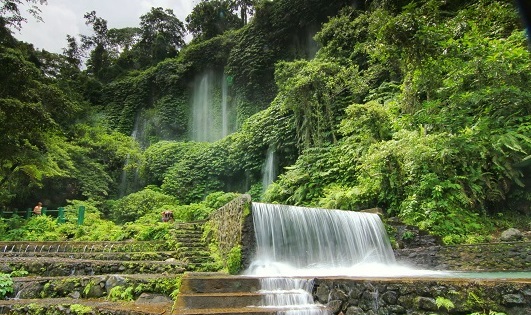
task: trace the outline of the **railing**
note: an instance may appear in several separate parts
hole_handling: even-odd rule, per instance
[[[60,207],[57,209],[48,209],[44,206],[41,210],[41,215],[46,215],[56,217],[58,223],[66,223],[65,215],[65,211],[64,207]],[[0,208],[0,217],[3,218],[12,217],[15,215],[28,219],[31,217],[33,213],[31,208],[27,208],[26,210],[18,210],[6,211]],[[77,224],[81,226],[84,222],[85,210],[85,206],[79,206],[77,212]]]

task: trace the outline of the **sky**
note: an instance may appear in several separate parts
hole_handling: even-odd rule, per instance
[[[14,35],[17,39],[34,44],[35,49],[43,49],[56,53],[62,53],[62,48],[66,46],[66,34],[79,38],[79,34],[91,34],[91,28],[85,25],[84,13],[95,10],[97,16],[107,20],[109,28],[138,27],[140,23],[140,16],[146,13],[153,7],[161,7],[165,9],[172,9],[175,15],[184,23],[186,17],[200,0],[47,0],[47,5],[41,5],[41,16],[44,22],[39,22],[34,18],[26,14],[28,22],[23,24],[21,31],[13,30]],[[28,6],[20,7],[21,11],[25,11]]]

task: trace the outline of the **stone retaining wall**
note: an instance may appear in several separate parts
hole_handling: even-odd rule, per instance
[[[347,315],[406,314],[424,315],[433,314],[470,314],[476,312],[488,315],[490,311],[497,312],[503,312],[509,315],[531,315],[531,281],[518,282],[494,280],[434,279],[358,279],[320,278],[315,280],[313,293],[315,301],[328,306],[332,311],[334,315],[341,314]]]
[[[527,271],[531,270],[531,242],[503,242],[499,243],[495,243],[453,246],[434,246],[415,248],[401,249],[395,250],[395,256],[398,262],[403,263],[418,268],[436,270],[479,271],[486,271],[517,270]]]
[[[16,278],[14,284],[14,291],[9,298],[26,299],[57,298],[67,297],[76,299],[83,298],[99,298],[106,297],[113,287],[120,286],[125,289],[127,287],[142,287],[142,292],[148,292],[169,295],[168,288],[173,289],[171,285],[173,285],[181,275],[159,277],[148,275],[141,276],[119,275],[100,275],[98,276],[90,276],[79,277],[75,276],[47,278],[43,277]]]
[[[249,220],[250,209],[251,199],[250,195],[242,195],[215,211],[209,218],[207,224],[209,225],[211,234],[209,237],[213,238],[223,262],[227,262],[228,260],[230,251],[237,246],[241,246],[242,257],[245,257],[251,245],[247,239],[249,234],[245,227],[249,225],[245,222]]]
[[[49,258],[41,259],[29,257],[19,258],[12,259],[6,258],[0,259],[0,272],[5,273],[10,273],[15,270],[24,270],[28,272],[28,276],[59,276],[82,275],[121,274],[163,273],[172,274],[180,274],[187,270],[188,266],[178,261],[172,262],[148,261],[100,261],[80,260],[59,258],[55,259]]]

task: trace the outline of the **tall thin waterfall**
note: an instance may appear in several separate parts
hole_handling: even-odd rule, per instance
[[[270,184],[276,179],[277,165],[276,161],[275,150],[271,147],[269,147],[267,152],[266,159],[263,166],[262,171],[262,185],[264,192]]]
[[[228,123],[229,119],[228,106],[228,89],[227,78],[225,74],[222,77],[222,97],[221,101],[222,117],[222,131],[221,133],[222,137],[226,137],[229,133],[229,128]]]
[[[212,73],[205,73],[200,79],[194,90],[192,109],[192,115],[191,136],[192,140],[204,142],[212,141],[212,137],[210,131],[212,127],[212,115],[211,111],[212,95]]]
[[[249,273],[261,275],[299,275],[303,276],[320,274],[349,275],[370,266],[393,264],[395,260],[394,255],[384,227],[380,219],[376,214],[337,210],[329,210],[314,208],[307,208],[273,204],[253,203],[252,208],[256,240],[257,240],[256,256],[249,269]]]
[[[130,154],[127,154],[122,171],[119,184],[118,182],[118,196],[123,197],[126,195],[135,191],[138,185],[139,174],[137,168],[131,170],[129,169],[130,161]],[[145,131],[147,123],[145,119],[142,115],[142,112],[138,112],[136,116],[131,137],[138,142],[143,149],[147,146],[145,136]]]
[[[194,141],[205,142],[211,142],[216,141],[228,135],[234,131],[236,123],[236,113],[230,107],[230,102],[228,90],[229,86],[226,74],[218,74],[213,71],[208,71],[196,78],[194,84],[191,107],[190,128],[190,139]]]

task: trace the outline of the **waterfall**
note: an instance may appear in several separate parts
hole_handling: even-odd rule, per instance
[[[190,124],[190,139],[194,141],[205,142],[211,142],[216,141],[228,135],[234,131],[235,113],[230,110],[230,102],[228,90],[229,88],[228,77],[224,74],[217,74],[212,71],[207,71],[195,80],[192,98]]]
[[[192,115],[191,136],[192,140],[204,142],[212,141],[212,138],[210,130],[212,127],[212,116],[211,109],[212,97],[211,84],[212,72],[206,72],[199,80],[194,89],[192,107]]]
[[[284,315],[298,314],[303,315],[325,315],[330,313],[321,305],[315,304],[312,297],[313,279],[303,278],[262,278],[260,281],[261,289],[259,293],[263,294],[261,307],[273,307],[277,310],[275,314]]]
[[[226,137],[229,133],[228,120],[229,122],[228,111],[228,89],[227,78],[225,74],[222,77],[222,97],[221,101],[222,115],[222,134],[221,132],[222,137]]]
[[[255,258],[246,273],[261,277],[262,306],[280,309],[276,314],[295,315],[324,315],[332,313],[322,305],[315,304],[312,295],[313,282],[307,277],[320,276],[354,275],[359,274],[378,276],[396,262],[384,227],[378,215],[370,213],[312,208],[260,203],[252,203],[252,212],[257,245]]]
[[[275,180],[277,175],[276,172],[277,167],[275,151],[272,147],[269,147],[267,152],[266,159],[262,168],[262,183],[263,191],[265,191],[270,184]]]
[[[292,276],[335,275],[354,275],[362,272],[371,274],[385,272],[387,265],[395,263],[394,255],[383,224],[377,214],[337,210],[331,210],[290,206],[273,204],[253,203],[252,208],[256,240],[257,241],[256,256],[247,272],[257,275],[288,275]],[[374,270],[379,267],[379,271]]]
[[[127,154],[125,162],[121,172],[120,181],[118,185],[118,197],[123,197],[130,193],[134,192],[136,190],[139,176],[137,168],[130,170],[131,159],[130,154]],[[143,147],[147,147],[148,145],[145,140],[144,131],[146,127],[146,121],[143,117],[141,112],[138,112],[136,116],[134,125],[131,137],[136,141]]]

